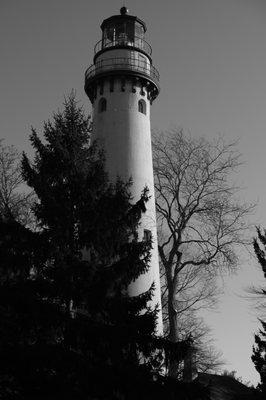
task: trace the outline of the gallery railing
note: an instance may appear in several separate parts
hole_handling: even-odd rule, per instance
[[[141,60],[137,58],[124,58],[120,57],[118,58],[114,58],[106,59],[99,61],[92,65],[87,69],[85,73],[85,77],[86,81],[87,81],[99,74],[109,71],[114,71],[116,70],[128,72],[132,71],[133,72],[137,72],[145,75],[150,78],[158,84],[160,77],[158,70],[154,66],[149,64],[146,60]]]

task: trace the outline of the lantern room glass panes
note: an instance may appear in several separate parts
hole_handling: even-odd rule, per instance
[[[135,36],[137,36],[139,38],[143,39],[144,37],[144,29],[142,25],[140,23],[136,22],[135,25]]]
[[[141,24],[138,23],[133,20],[116,20],[118,21],[113,21],[108,24],[105,28],[103,32],[103,37],[102,48],[110,47],[115,46],[135,46],[141,48],[143,47],[144,30]]]

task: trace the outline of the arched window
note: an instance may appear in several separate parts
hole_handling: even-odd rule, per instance
[[[105,98],[101,98],[99,101],[98,106],[98,112],[100,113],[106,111],[107,107],[107,102]]]
[[[144,100],[139,100],[138,105],[138,111],[141,112],[141,113],[146,115],[146,104]]]

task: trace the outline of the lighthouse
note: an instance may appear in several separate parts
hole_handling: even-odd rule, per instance
[[[130,284],[128,290],[129,296],[136,296],[148,290],[153,282],[155,283],[155,291],[151,304],[153,308],[158,304],[159,310],[157,324],[157,333],[162,334],[163,330],[161,306],[160,278],[159,269],[153,172],[150,121],[151,106],[159,93],[159,74],[152,62],[152,48],[145,40],[146,24],[136,16],[129,15],[127,7],[122,7],[119,14],[106,19],[101,23],[102,39],[95,45],[93,63],[85,72],[85,91],[91,101],[93,122],[92,139],[97,141],[104,148],[106,160],[106,167],[110,180],[115,181],[119,176],[124,182],[132,178],[131,194],[134,202],[139,200],[144,187],[148,186],[150,199],[147,204],[147,210],[142,218],[138,233],[140,240],[146,240],[152,237],[153,246],[149,271]]]

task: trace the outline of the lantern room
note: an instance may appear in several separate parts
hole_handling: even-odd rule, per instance
[[[137,17],[128,14],[128,10],[125,6],[120,9],[120,15],[115,15],[108,18],[104,20],[101,26],[102,32],[102,39],[96,44],[95,49],[95,54],[106,50],[110,48],[117,47],[121,48],[126,47],[134,48],[145,53],[149,57],[151,56],[152,50],[150,46],[144,39],[145,34],[146,30],[146,26],[144,22]]]
[[[94,47],[94,54],[93,63],[87,70],[85,74],[85,90],[92,102],[95,100],[98,85],[104,86],[104,82],[115,79],[119,81],[124,89],[126,79],[129,81],[134,90],[137,85],[141,86],[142,93],[144,93],[143,88],[146,87],[148,99],[152,102],[157,96],[159,92],[159,74],[157,70],[153,65],[151,56],[152,52],[151,46],[144,39],[146,30],[146,26],[144,22],[136,16],[129,15],[126,7],[120,8],[120,15],[114,15],[104,20],[101,25],[102,37]]]

